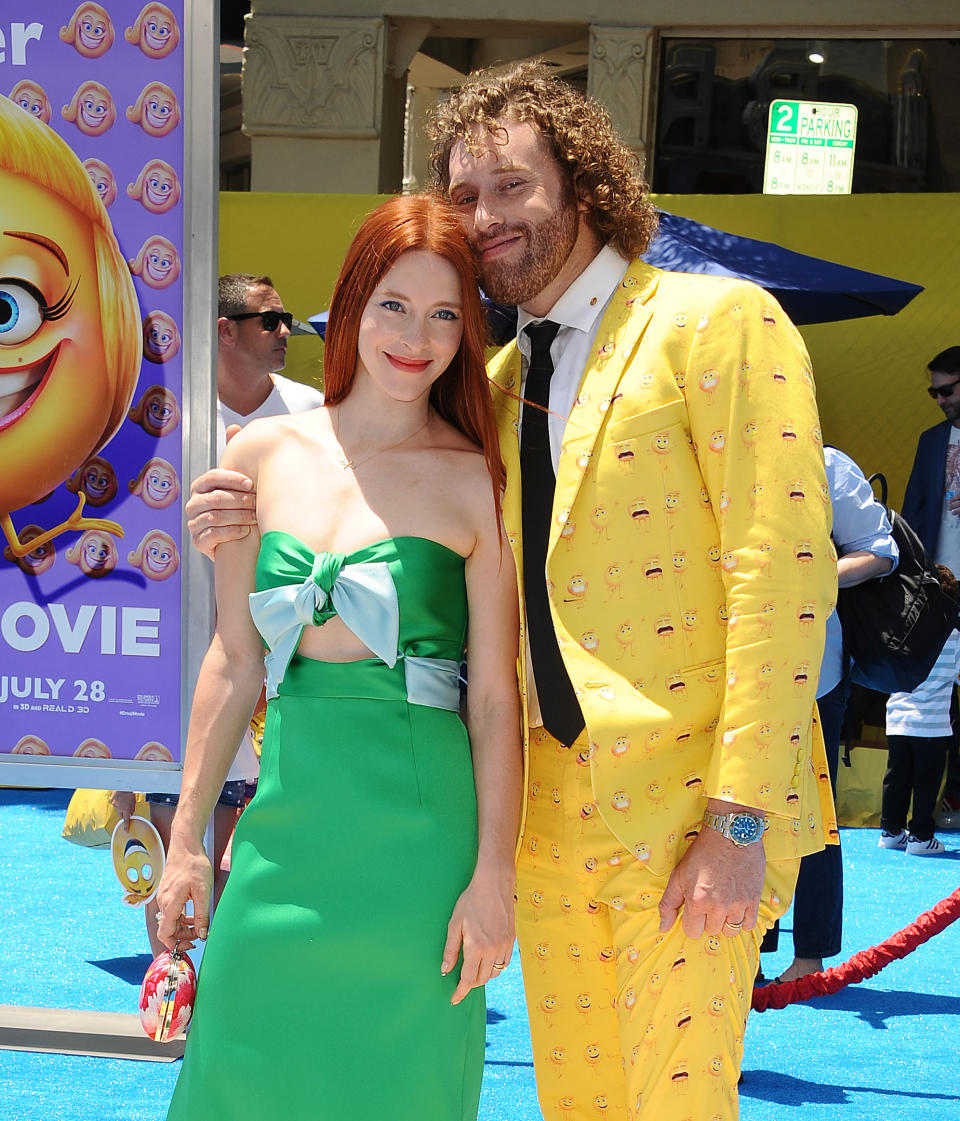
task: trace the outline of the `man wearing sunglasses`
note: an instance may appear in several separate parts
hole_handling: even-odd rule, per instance
[[[269,277],[246,274],[229,274],[220,277],[218,283],[218,352],[217,375],[218,405],[218,458],[225,448],[227,430],[258,418],[304,411],[322,404],[322,395],[318,390],[278,375],[285,363],[287,340],[295,327],[292,314],[286,310]]]
[[[939,353],[927,366],[931,382],[926,391],[937,404],[947,419],[921,433],[905,493],[902,512],[905,518],[918,534],[928,554],[960,576],[960,346],[953,346]],[[948,757],[946,786],[936,819],[937,829],[960,829],[960,759],[955,738]],[[956,693],[952,710],[956,714]]]

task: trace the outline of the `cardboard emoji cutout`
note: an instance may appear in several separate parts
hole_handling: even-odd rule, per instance
[[[163,870],[165,857],[163,845],[158,832],[151,822],[141,817],[134,816],[130,819],[129,830],[121,819],[114,828],[111,839],[111,854],[114,870],[125,891],[123,902],[132,906],[140,906],[153,898],[159,885]]]

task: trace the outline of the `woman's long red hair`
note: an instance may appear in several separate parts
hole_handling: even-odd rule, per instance
[[[418,195],[393,198],[379,206],[365,219],[347,251],[330,304],[324,352],[324,403],[334,405],[349,395],[355,377],[358,358],[358,336],[362,314],[377,285],[403,252],[418,249],[435,253],[452,264],[460,277],[463,333],[459,349],[448,367],[431,387],[430,402],[436,412],[482,450],[492,480],[497,507],[505,480],[485,365],[486,320],[480,297],[472,254],[459,220],[450,206],[436,196]]]

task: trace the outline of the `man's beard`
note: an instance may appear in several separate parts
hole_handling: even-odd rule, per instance
[[[474,246],[477,255],[482,287],[486,295],[498,303],[520,305],[527,303],[544,290],[557,276],[569,257],[576,242],[578,230],[578,212],[575,206],[563,201],[552,217],[535,225],[524,222],[503,224],[488,232],[484,242]],[[484,243],[501,237],[509,233],[518,233],[526,239],[519,257],[509,261],[492,260],[486,263],[480,255]]]

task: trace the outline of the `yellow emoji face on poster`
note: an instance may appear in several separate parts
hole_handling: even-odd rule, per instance
[[[111,854],[115,873],[125,891],[123,902],[132,906],[142,905],[153,897],[159,884],[164,864],[164,849],[158,832],[148,820],[134,815],[130,818],[129,830],[121,819],[115,827],[111,839]]]
[[[180,40],[180,32],[174,13],[165,5],[158,2],[151,2],[144,6],[133,25],[125,29],[124,36],[127,42],[134,44],[146,55],[150,58],[156,59],[165,57],[175,50]]]
[[[174,319],[164,311],[153,311],[146,316],[143,323],[143,354],[146,359],[156,364],[161,364],[174,358],[180,349],[181,340],[178,327]]]
[[[129,260],[128,264],[133,275],[138,276],[149,286],[156,289],[166,288],[180,278],[181,264],[175,245],[167,239],[159,235],[151,235],[143,244],[136,257]]]
[[[117,194],[117,187],[115,178],[111,169],[104,161],[92,157],[82,162],[93,184],[104,207],[109,207],[115,202]]]
[[[146,577],[155,581],[163,581],[174,575],[179,568],[179,555],[176,544],[170,535],[154,528],[145,535],[136,549],[128,554],[128,563],[141,570]]]
[[[76,495],[82,491],[86,497],[87,504],[91,506],[104,506],[115,498],[118,490],[118,481],[112,463],[100,456],[91,456],[81,466],[65,483],[65,488]]]
[[[116,120],[116,108],[109,90],[99,82],[89,80],[80,85],[68,104],[62,108],[61,113],[64,119],[76,125],[79,130],[88,136],[99,137],[103,135],[112,127]]]
[[[173,756],[169,749],[163,745],[155,741],[149,741],[143,745],[134,758],[138,761],[163,762],[173,762]]]
[[[132,422],[141,426],[147,434],[156,437],[164,436],[175,430],[180,422],[180,411],[175,395],[163,385],[155,384],[146,389],[136,404],[129,411],[128,417]]]
[[[127,412],[139,371],[142,338],[139,311],[130,274],[97,191],[82,164],[60,136],[0,96],[0,525],[14,554],[21,556],[63,531],[95,529],[122,536],[117,523],[81,517],[86,497],[80,493],[76,510],[65,522],[35,539],[26,549],[17,537],[9,514],[46,496],[109,440]]]
[[[86,0],[79,5],[66,25],[60,29],[59,35],[61,40],[74,46],[81,55],[88,58],[97,58],[106,53],[115,41],[115,33],[109,14],[101,5],[90,0]]]
[[[112,757],[109,748],[100,740],[92,737],[84,740],[77,748],[72,755],[76,758],[92,758],[109,759]]]
[[[27,78],[17,83],[10,92],[10,100],[32,116],[46,124],[50,122],[52,115],[52,106],[45,90],[37,83]]]
[[[47,756],[52,755],[49,746],[40,737],[29,734],[23,736],[11,750],[11,753],[15,755],[26,755]]]
[[[16,565],[27,575],[37,576],[47,571],[53,566],[56,556],[56,550],[52,540],[32,548],[23,556],[15,556],[10,546],[6,546],[3,551],[4,557]],[[23,527],[18,536],[21,545],[28,545],[43,534],[42,528],[34,523]]]
[[[153,81],[145,86],[132,106],[126,108],[126,116],[129,121],[138,125],[150,136],[161,137],[168,135],[180,122],[181,116],[179,104],[173,90],[163,82]]]
[[[180,482],[175,470],[169,462],[159,457],[154,457],[146,462],[137,477],[128,484],[128,488],[132,494],[140,497],[145,504],[155,509],[163,509],[175,502],[180,494]]]
[[[145,208],[153,214],[163,214],[170,210],[179,202],[181,195],[180,182],[173,167],[165,161],[158,159],[152,159],[146,163],[133,183],[127,184],[127,196],[136,200]]]
[[[85,576],[96,579],[109,575],[116,567],[119,559],[118,553],[112,537],[100,530],[87,531],[72,545],[65,552],[66,559],[79,567]]]

